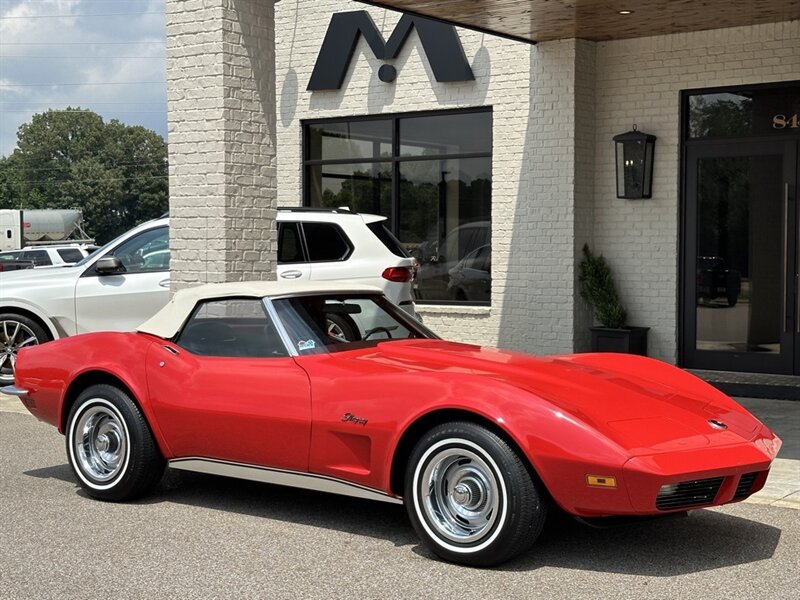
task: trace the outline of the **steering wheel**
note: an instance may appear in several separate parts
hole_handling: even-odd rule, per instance
[[[392,339],[391,331],[397,329],[399,326],[394,326],[390,328],[388,327],[379,326],[371,329],[365,332],[362,338],[363,340],[367,340],[371,336],[376,333],[382,332],[386,334],[388,339]]]

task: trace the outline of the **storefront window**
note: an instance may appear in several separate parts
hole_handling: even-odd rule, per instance
[[[489,304],[491,295],[491,179],[492,115],[490,110],[455,111],[309,123],[305,128],[306,205],[317,207],[349,207],[353,210],[387,216],[389,228],[420,265],[414,291],[419,303],[445,303]]]

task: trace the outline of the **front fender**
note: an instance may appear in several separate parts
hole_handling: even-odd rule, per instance
[[[495,425],[519,448],[554,500],[566,511],[575,514],[589,514],[596,504],[598,492],[604,506],[630,511],[630,501],[624,485],[623,465],[631,457],[624,449],[583,421],[543,398],[502,381],[494,380],[489,387],[480,377],[468,382],[463,376],[448,383],[453,395],[428,402],[406,418],[392,443],[393,450],[384,471],[387,477],[384,489],[389,490],[391,467],[403,436],[417,423],[445,410],[456,410],[470,413]],[[586,481],[586,475],[615,476],[619,485],[614,489],[589,488]]]
[[[9,310],[19,309],[34,314],[47,328],[48,332],[53,339],[58,339],[67,335],[55,322],[51,320],[44,310],[39,306],[29,302],[18,300],[9,300],[3,299],[0,308],[0,313]]]

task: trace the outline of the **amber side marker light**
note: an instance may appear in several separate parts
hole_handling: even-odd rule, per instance
[[[607,476],[587,475],[586,480],[588,485],[593,487],[612,488],[616,488],[616,478],[612,476]]]

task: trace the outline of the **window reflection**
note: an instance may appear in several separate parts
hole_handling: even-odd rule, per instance
[[[491,203],[491,162],[488,158],[408,162],[400,166],[400,239],[419,264],[415,290],[417,299],[425,301],[467,301],[488,303],[490,299],[489,281],[480,294],[467,294],[465,286],[451,282],[451,271],[456,269],[455,277],[464,280],[463,269],[457,269],[459,262],[475,250],[490,243],[491,235],[490,209]]]
[[[316,123],[306,126],[306,168],[307,202],[314,207],[349,207],[354,211],[385,215],[392,233],[399,239],[406,251],[417,259],[419,267],[414,289],[417,300],[423,302],[458,302],[488,304],[491,296],[491,180],[492,112],[485,109],[411,116]]]
[[[782,155],[702,158],[698,163],[696,288],[697,292],[697,331],[696,348],[700,350],[776,353],[780,351],[782,285],[781,234],[776,235],[775,223],[783,223],[781,186],[782,174]]]

